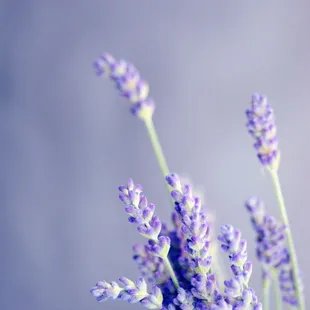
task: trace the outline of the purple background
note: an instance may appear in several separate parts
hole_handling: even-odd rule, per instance
[[[134,62],[151,86],[151,94],[157,104],[155,122],[171,170],[188,176],[203,190],[207,206],[217,212],[218,225],[232,223],[241,229],[250,246],[249,255],[255,263],[254,236],[243,203],[250,194],[262,195],[271,214],[278,215],[269,175],[262,173],[244,126],[245,118],[244,111],[254,90],[265,93],[276,110],[282,159],[280,174],[304,280],[306,294],[310,295],[310,273],[307,240],[309,236],[309,175],[310,51],[310,1],[188,1],[26,0],[1,0],[0,5],[0,76],[1,202],[0,309],[7,310],[47,310],[136,309],[140,307],[119,301],[97,304],[88,291],[99,280],[113,280],[123,276],[137,278],[138,272],[132,258],[131,244],[142,240],[128,222],[118,198],[117,187],[131,177],[143,185],[150,201],[154,202],[161,218],[168,221],[171,209],[167,199],[166,188],[156,162],[142,122],[129,115],[127,102],[119,97],[109,81],[96,78],[91,67],[92,61],[105,51]],[[255,267],[252,283],[260,296],[260,269]]]

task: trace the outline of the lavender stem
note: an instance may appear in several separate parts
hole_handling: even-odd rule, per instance
[[[263,281],[263,309],[265,310],[269,310],[270,302],[270,291],[271,281],[269,277],[267,276],[266,276]]]
[[[269,170],[274,187],[275,192],[280,210],[283,222],[286,227],[286,233],[287,237],[288,245],[292,261],[292,269],[295,282],[296,291],[298,302],[298,309],[303,310],[305,309],[304,304],[304,300],[302,291],[299,278],[299,272],[296,252],[293,239],[292,232],[290,226],[287,212],[283,195],[282,191],[279,177],[277,169],[270,168]]]
[[[271,272],[271,276],[272,276],[274,292],[276,304],[276,309],[278,310],[282,310],[283,308],[283,303],[281,295],[281,293],[278,282],[278,278],[277,274],[273,269]]]
[[[165,158],[163,152],[154,124],[152,117],[143,119],[144,122],[147,129],[148,134],[151,141],[152,146],[157,160],[160,167],[162,173],[164,177],[168,176],[170,174],[168,166]]]
[[[170,275],[172,282],[173,280],[174,286],[178,289],[180,287],[179,283],[177,279],[173,268],[168,257],[164,258],[163,257],[163,261],[166,267],[168,272]]]

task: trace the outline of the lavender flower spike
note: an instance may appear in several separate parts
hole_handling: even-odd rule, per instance
[[[159,236],[162,226],[162,224],[158,216],[154,215],[155,205],[148,202],[146,196],[143,194],[141,185],[135,185],[132,179],[129,179],[127,186],[120,186],[119,189],[120,194],[119,195],[120,200],[124,203],[126,212],[129,216],[129,222],[137,224],[137,229],[141,235],[149,240],[149,250],[155,255],[162,258],[176,287],[179,287],[178,281],[168,258],[168,255],[170,248],[171,241],[169,237],[163,235]]]
[[[191,292],[196,298],[212,302],[215,300],[215,293],[217,289],[217,285],[215,276],[211,271],[212,258],[209,253],[210,245],[210,229],[206,215],[201,209],[201,202],[199,198],[193,196],[193,192],[191,186],[187,184],[183,186],[177,174],[172,174],[166,177],[166,181],[171,188],[171,195],[174,200],[175,204],[176,217],[179,219],[179,225],[182,234],[178,236],[181,238],[183,251],[179,260],[183,262],[183,266],[187,264],[191,268],[185,268],[189,270],[183,275],[188,279],[190,279],[192,287]]]
[[[168,252],[170,247],[170,241],[169,237],[161,236],[159,237],[160,231],[161,233],[162,224],[159,218],[154,214],[155,210],[155,205],[148,202],[146,196],[142,193],[142,189],[141,185],[135,185],[132,179],[129,179],[127,186],[120,186],[119,189],[120,193],[119,196],[120,200],[124,203],[126,212],[129,216],[129,222],[137,224],[137,228],[140,234],[146,238],[150,240],[155,241],[150,243],[152,245],[152,249],[153,253],[163,258],[167,257]]]
[[[234,305],[233,309],[250,309],[257,310],[262,309],[262,304],[258,302],[258,300],[252,288],[249,288],[249,282],[252,271],[252,263],[247,260],[247,244],[245,240],[241,238],[241,232],[233,227],[232,225],[224,225],[221,229],[221,233],[218,238],[222,243],[221,248],[228,253],[231,265],[231,269],[235,277],[228,281],[224,281],[225,289],[225,293],[231,304]]]
[[[130,303],[137,303],[139,302],[147,308],[150,309],[162,309],[163,296],[160,289],[156,286],[153,286],[152,293],[147,293],[147,285],[144,279],[141,277],[135,282],[132,281],[124,277],[119,279],[121,286],[116,282],[114,280],[110,283],[103,281],[97,282],[96,286],[89,290],[99,303],[108,299],[117,299],[126,300]]]
[[[302,310],[304,309],[304,300],[301,283],[299,281],[299,270],[296,251],[294,243],[293,236],[290,226],[289,219],[287,212],[284,198],[278,173],[280,162],[280,153],[278,147],[278,141],[276,133],[276,129],[274,113],[272,107],[268,104],[265,96],[254,94],[252,97],[251,108],[246,111],[248,121],[247,125],[249,133],[253,136],[256,142],[254,146],[257,150],[259,159],[261,162],[267,169],[270,174],[273,184],[283,222],[286,228],[286,233],[288,248],[291,259],[292,273],[295,280],[296,294],[298,300],[299,308]]]
[[[112,55],[105,53],[99,58],[95,61],[93,65],[98,76],[102,76],[103,75],[109,77],[115,84],[120,93],[120,95],[128,99],[131,103],[131,111],[133,115],[135,115],[144,120],[151,119],[155,109],[155,105],[152,99],[148,97],[149,91],[149,86],[147,82],[140,78],[140,74],[136,68],[131,64],[123,60],[116,60]]]
[[[297,307],[298,303],[291,263],[291,258],[288,250],[286,246],[285,225],[278,223],[274,217],[270,216],[266,213],[263,201],[256,197],[251,197],[246,201],[245,205],[250,214],[253,227],[257,234],[257,245],[256,252],[258,260],[261,262],[263,269],[263,276],[266,271],[269,272],[270,270],[275,272],[278,278],[278,283],[282,296],[283,301],[293,306]]]
[[[258,157],[263,166],[267,167],[271,167],[277,169],[279,163],[280,155],[278,147],[278,139],[276,135],[277,131],[275,121],[274,112],[271,106],[267,101],[267,97],[257,94],[252,95],[251,106],[246,112],[247,119],[248,121],[246,125],[248,129],[248,131],[255,140],[254,148],[256,149]]]

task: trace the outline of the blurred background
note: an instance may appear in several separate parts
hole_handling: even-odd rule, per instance
[[[130,177],[143,185],[149,200],[156,204],[158,213],[162,220],[169,221],[171,209],[163,180],[142,122],[129,114],[129,104],[119,96],[110,81],[95,77],[91,63],[105,51],[134,63],[151,86],[151,95],[157,104],[154,120],[171,170],[187,177],[203,192],[207,207],[216,212],[218,230],[221,224],[230,223],[240,228],[248,241],[250,258],[255,262],[254,236],[243,201],[252,195],[259,195],[264,199],[270,213],[279,216],[269,176],[262,171],[252,147],[253,142],[246,132],[244,111],[253,92],[258,91],[267,95],[276,112],[282,159],[280,175],[304,281],[306,295],[310,294],[309,250],[306,243],[309,236],[309,187],[310,181],[309,148],[310,46],[310,1],[198,1],[52,0],[1,0],[0,5],[0,73],[1,205],[0,310],[34,309],[57,310],[138,309],[141,305],[130,305],[120,301],[98,304],[88,291],[98,280],[113,280],[123,276],[136,279],[138,272],[132,257],[132,245],[143,240],[128,222],[116,188]],[[254,269],[252,284],[260,297],[260,270],[258,266]]]

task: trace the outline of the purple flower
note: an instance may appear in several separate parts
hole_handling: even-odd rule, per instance
[[[265,166],[272,166],[278,164],[279,154],[277,132],[275,121],[274,113],[271,105],[267,102],[267,98],[265,96],[257,94],[253,94],[251,102],[251,106],[246,112],[247,119],[248,121],[246,125],[250,134],[255,140],[254,147],[257,151],[257,155],[261,163]]]
[[[256,241],[257,245],[256,252],[258,260],[262,263],[263,271],[263,277],[272,268],[277,274],[283,301],[293,306],[297,306],[297,299],[291,263],[290,255],[286,245],[285,231],[286,227],[278,222],[274,217],[270,216],[266,213],[263,201],[256,197],[251,197],[246,201],[245,205],[250,214],[253,227],[257,234]]]
[[[194,307],[193,301],[194,303],[194,298],[190,291],[187,291],[182,288],[180,288],[179,287],[177,296],[178,297],[174,298],[173,303],[177,306],[181,308],[183,310],[192,310],[196,309]]]
[[[162,306],[163,298],[162,294],[160,290],[157,286],[153,286],[152,293],[148,293],[146,283],[141,276],[136,282],[134,282],[124,277],[119,279],[121,286],[116,282],[114,280],[110,283],[103,281],[97,282],[96,286],[90,290],[91,294],[96,298],[99,303],[108,299],[117,299],[126,300],[130,303],[137,303],[139,302],[147,308],[150,309],[160,309]]]
[[[169,274],[168,274],[163,261],[160,257],[154,255],[154,254],[147,245],[136,244],[133,248],[134,254],[133,259],[137,264],[141,275],[150,283],[158,285],[166,282],[169,278]]]
[[[149,240],[149,249],[153,254],[162,258],[167,258],[170,247],[170,238],[166,236],[159,236],[161,232],[162,224],[158,216],[154,215],[155,208],[155,204],[148,203],[146,196],[143,194],[141,185],[135,185],[132,179],[129,179],[127,186],[120,186],[119,189],[120,194],[119,195],[120,200],[124,203],[126,212],[129,216],[129,222],[137,224],[137,228],[140,234]]]
[[[112,55],[105,53],[95,61],[93,65],[96,73],[99,76],[105,76],[110,78],[115,84],[120,93],[120,95],[128,99],[131,103],[131,107],[130,109],[133,115],[135,115],[142,119],[147,119],[151,118],[154,112],[155,105],[152,99],[148,97],[149,93],[149,86],[147,82],[140,78],[140,74],[136,68],[131,64],[123,60],[117,61]]]
[[[136,224],[141,235],[148,239],[148,245],[134,245],[134,259],[138,265],[142,277],[135,282],[123,277],[120,280],[121,286],[116,282],[109,283],[105,281],[98,282],[91,290],[92,295],[100,302],[109,299],[117,299],[126,300],[131,303],[139,303],[150,309],[173,310],[224,310],[247,309],[260,310],[261,306],[252,290],[248,286],[249,279],[252,271],[252,264],[247,261],[246,242],[242,239],[239,231],[228,225],[222,226],[222,233],[219,239],[222,243],[222,247],[229,255],[234,278],[225,282],[225,291],[221,292],[216,280],[217,275],[212,271],[212,257],[208,254],[210,246],[209,233],[209,226],[199,198],[194,196],[191,186],[183,185],[175,173],[167,177],[167,182],[172,188],[171,194],[175,202],[175,210],[173,218],[178,220],[173,230],[169,231],[161,222],[155,214],[155,206],[147,201],[141,185],[137,185],[130,178],[126,186],[119,186],[119,197],[125,206],[125,210],[129,217],[129,222]],[[147,289],[147,282],[158,285],[153,287],[151,294]],[[284,284],[288,275],[283,273],[283,282]]]
[[[212,258],[209,254],[210,242],[209,238],[210,232],[210,228],[207,221],[207,216],[202,210],[201,202],[199,198],[193,196],[193,190],[189,184],[182,185],[180,179],[177,174],[171,174],[166,177],[167,184],[172,188],[171,195],[175,203],[175,209],[176,213],[173,217],[178,218],[178,227],[180,227],[183,248],[182,255],[179,259],[183,262],[183,266],[188,265],[190,270],[186,272],[185,277],[191,280],[192,287],[191,292],[196,298],[206,300],[209,302],[214,300],[215,293],[217,286],[215,275],[211,273]]]
[[[241,232],[233,227],[232,225],[224,225],[221,229],[221,233],[218,238],[222,243],[222,249],[229,254],[229,257],[231,265],[231,269],[234,275],[233,279],[224,281],[225,289],[225,293],[229,301],[233,305],[233,309],[261,309],[262,307],[257,298],[253,290],[249,288],[249,282],[252,272],[252,264],[247,259],[247,244],[245,240],[241,238]]]

